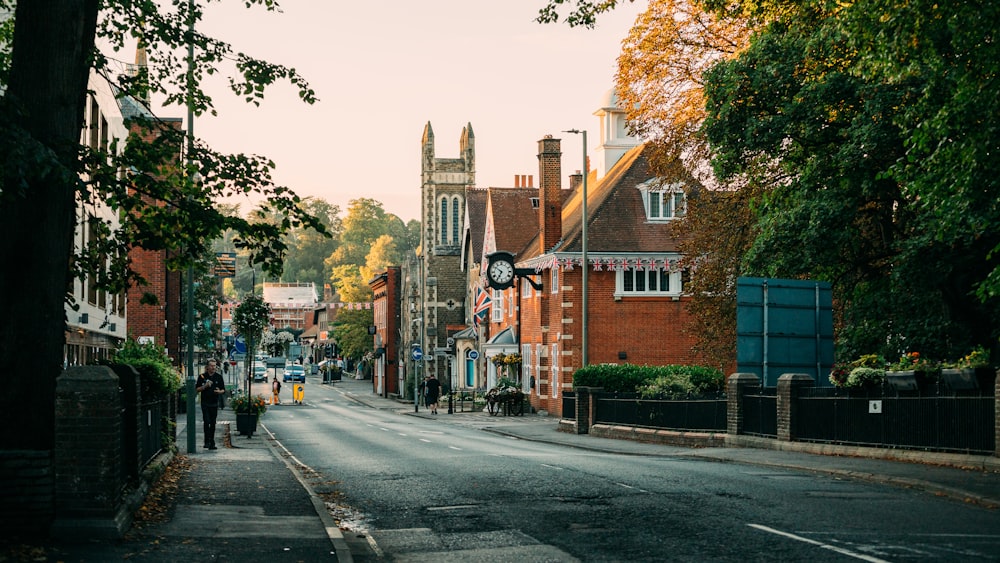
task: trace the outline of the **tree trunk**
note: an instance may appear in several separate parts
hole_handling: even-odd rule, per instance
[[[0,201],[0,259],[4,272],[0,277],[0,369],[9,391],[5,411],[13,431],[0,433],[0,449],[49,449],[53,448],[55,381],[62,370],[66,324],[64,304],[70,285],[69,269],[76,221],[75,189],[79,183],[79,149],[90,64],[94,45],[98,6],[97,0],[31,0],[17,3],[11,72],[1,111],[6,114],[2,121],[12,134],[20,128],[33,143],[20,140],[11,146],[4,142],[4,183]]]

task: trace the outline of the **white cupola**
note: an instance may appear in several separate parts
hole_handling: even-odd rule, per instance
[[[595,150],[595,158],[594,167],[598,179],[604,177],[607,173],[628,150],[640,144],[640,140],[629,134],[626,125],[626,115],[624,110],[619,107],[617,94],[612,88],[603,95],[600,108],[592,114],[600,118],[600,141]]]

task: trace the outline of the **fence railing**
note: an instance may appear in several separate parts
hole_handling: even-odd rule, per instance
[[[726,428],[726,408],[727,401],[724,395],[709,397],[695,397],[680,399],[642,399],[637,394],[625,393],[595,393],[595,423],[628,425],[632,426],[690,431],[725,432]]]
[[[145,467],[162,449],[162,436],[163,432],[162,415],[164,411],[164,401],[152,401],[139,404],[140,414],[140,426],[138,434],[141,467]]]
[[[561,402],[561,410],[563,418],[571,418],[575,417],[576,409],[576,393],[572,391],[566,391],[562,393]]]
[[[743,433],[748,435],[777,438],[777,401],[776,388],[765,388],[759,387],[747,389],[747,393],[743,395]]]
[[[803,391],[796,399],[799,405],[792,430],[795,440],[875,446],[889,445],[895,447],[951,452],[990,454],[995,450],[995,399],[991,396],[906,396],[874,394],[855,396],[834,390],[817,388]]]
[[[802,374],[786,374],[779,378],[777,388],[764,388],[753,374],[737,373],[727,381],[727,396],[676,399],[642,399],[637,394],[611,393],[587,387],[578,388],[576,393],[562,395],[563,417],[575,419],[577,430],[585,434],[595,425],[641,427],[667,430],[721,432],[771,438],[782,441],[801,441],[972,454],[1000,455],[997,393],[991,379],[978,383],[976,389],[967,390],[947,389],[951,394],[942,394],[941,388],[906,390],[895,384],[864,391],[814,387],[811,378]],[[576,412],[577,401],[586,401],[593,407],[587,412]],[[683,442],[690,437],[675,437]]]

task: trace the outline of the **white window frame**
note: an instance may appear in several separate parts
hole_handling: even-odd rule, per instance
[[[521,383],[522,392],[529,393],[531,389],[530,385],[532,348],[531,344],[522,344]]]
[[[502,290],[492,289],[491,314],[491,322],[502,322],[504,311],[504,291]]]
[[[551,374],[550,378],[551,390],[551,397],[556,399],[559,395],[559,388],[561,384],[561,379],[559,375],[559,354],[558,343],[552,343],[550,346],[550,358]]]
[[[536,349],[534,357],[533,368],[535,374],[536,392],[540,396],[541,382],[541,357],[544,349],[544,345],[540,343],[536,344]]]
[[[550,292],[554,294],[559,293],[559,268],[557,265],[553,265],[550,274]]]
[[[684,217],[686,213],[686,195],[683,189],[683,185],[679,183],[667,184],[660,178],[653,178],[637,186],[641,192],[645,209],[647,222],[662,222],[674,220]]]
[[[666,267],[659,267],[653,268],[628,266],[620,269],[616,272],[616,285],[615,296],[679,296],[683,291],[681,270],[673,271]],[[661,284],[662,274],[666,274],[667,288],[662,290]],[[650,279],[655,281],[657,288],[650,290]],[[651,277],[650,274],[655,271],[657,275]]]

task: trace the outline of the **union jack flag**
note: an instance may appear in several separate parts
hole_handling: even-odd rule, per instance
[[[478,287],[476,289],[476,297],[473,312],[474,313],[473,318],[474,323],[478,325],[485,321],[488,313],[491,307],[491,298],[488,291]]]

